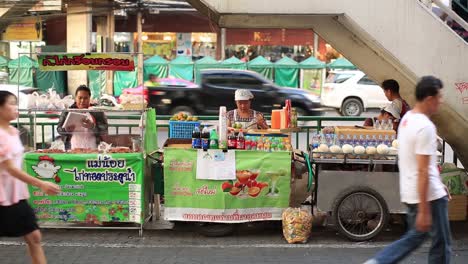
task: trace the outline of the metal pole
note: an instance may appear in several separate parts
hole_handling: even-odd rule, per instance
[[[318,34],[314,32],[314,43],[313,50],[314,48],[313,54],[315,58],[318,58],[318,54],[319,42],[319,38]]]
[[[220,52],[221,56],[221,60],[225,60],[225,55],[226,39],[226,28],[221,28],[221,54]]]
[[[137,68],[138,74],[138,85],[144,84],[143,83],[143,60],[142,41],[142,15],[141,10],[139,10],[137,16],[137,33],[138,53],[138,64]]]

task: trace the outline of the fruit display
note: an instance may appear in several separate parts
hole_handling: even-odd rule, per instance
[[[178,113],[173,115],[170,119],[170,121],[198,121],[198,117],[194,116],[189,116],[188,114],[181,112]]]

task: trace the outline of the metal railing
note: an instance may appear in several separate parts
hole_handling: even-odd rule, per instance
[[[300,130],[299,132],[293,132],[292,137],[295,148],[298,149],[307,150],[311,135],[315,132],[319,131],[326,126],[325,122],[361,122],[365,120],[365,117],[342,117],[338,116],[334,117],[320,116],[300,116],[298,119],[299,124],[304,123],[306,124],[299,126]],[[46,131],[51,131],[51,139],[55,139],[57,137],[56,128],[58,119],[60,115],[56,114],[35,114],[34,116],[27,114],[21,113],[19,119],[20,120],[28,120],[26,121],[14,122],[20,126],[33,127],[35,122],[36,130],[41,131],[41,139],[36,144],[37,147],[46,148],[49,142],[46,139]],[[127,134],[132,134],[132,129],[138,129],[139,125],[138,123],[132,124],[129,122],[118,124],[112,122],[117,121],[139,121],[141,117],[140,115],[108,115],[107,117],[109,124],[109,130],[116,134],[126,133]],[[168,121],[173,116],[165,115],[159,115],[157,118],[157,127],[167,129],[167,137],[169,137],[169,126]],[[199,116],[199,121],[202,123],[207,123],[208,125],[212,125],[218,120],[218,116]],[[37,119],[57,119],[54,121],[48,121],[34,122],[34,117]],[[34,129],[28,129],[31,136],[30,138],[35,138]],[[454,152],[452,161],[456,164],[458,159],[456,153]],[[446,147],[446,142],[442,141],[442,151],[444,154]],[[268,121],[271,116],[265,116]],[[304,138],[303,142],[301,142],[300,138]],[[308,124],[313,122],[313,125]],[[33,146],[32,142],[30,145]]]
[[[19,119],[20,121],[14,123],[21,126],[30,128],[28,130],[31,135],[31,139],[35,137],[35,131],[40,132],[41,138],[37,140],[36,145],[44,149],[49,142],[46,137],[50,135],[50,139],[54,139],[58,136],[56,132],[57,122],[60,115],[56,114],[47,114],[41,113],[33,115],[21,113]],[[300,132],[294,132],[292,136],[295,141],[295,147],[299,149],[301,147],[307,150],[307,145],[310,140],[310,135],[314,132],[319,131],[324,127],[324,123],[329,122],[364,121],[365,117],[334,117],[312,116],[303,116],[298,118],[298,123],[306,123],[300,126]],[[109,130],[116,134],[126,133],[131,134],[133,128],[138,128],[139,124],[124,121],[136,121],[140,120],[140,115],[107,115],[109,126]],[[169,125],[167,121],[173,116],[165,115],[158,115],[157,128],[163,128],[167,129],[167,136],[169,136]],[[199,121],[211,125],[215,123],[218,119],[218,116],[199,116]],[[301,135],[305,138],[305,142],[301,142],[300,139]],[[34,121],[39,119],[48,119],[48,121]],[[114,123],[119,121],[123,121],[126,123]],[[271,116],[264,116],[268,120]],[[37,129],[30,129],[35,126]]]

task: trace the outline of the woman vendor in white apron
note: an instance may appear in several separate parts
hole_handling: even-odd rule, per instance
[[[227,123],[228,127],[232,127],[246,129],[267,129],[269,128],[264,118],[263,114],[255,110],[251,109],[251,102],[254,97],[252,93],[248,90],[244,89],[238,89],[235,93],[235,98],[237,109],[232,110],[227,113]]]

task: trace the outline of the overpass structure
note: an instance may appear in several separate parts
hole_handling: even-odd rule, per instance
[[[377,82],[390,78],[396,79],[400,84],[401,94],[410,104],[414,104],[414,89],[419,77],[426,75],[435,75],[444,81],[444,103],[439,114],[433,118],[439,133],[452,147],[465,167],[468,167],[468,145],[466,139],[468,132],[468,44],[426,6],[418,0],[398,0],[386,1],[364,0],[345,1],[337,0],[297,0],[281,1],[259,0],[188,0],[198,11],[205,14],[222,28],[303,28],[312,29]]]

